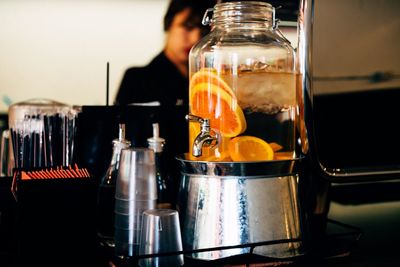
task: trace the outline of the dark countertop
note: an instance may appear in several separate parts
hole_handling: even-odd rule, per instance
[[[359,230],[363,233],[358,241],[355,235],[345,238],[343,242],[336,239],[326,240],[325,248],[320,249],[326,253],[327,248],[335,252],[326,254],[332,256],[326,259],[321,255],[315,254],[311,259],[296,262],[287,266],[321,266],[326,267],[346,266],[350,267],[367,266],[400,267],[400,259],[398,251],[400,240],[400,181],[391,181],[391,182],[344,185],[332,185],[331,190],[331,199],[328,218],[340,224],[327,223],[327,234],[333,234]],[[15,233],[15,222],[12,217],[16,215],[13,201],[9,192],[10,180],[0,180],[0,215],[0,266],[13,267],[12,260],[14,252],[9,250],[15,249],[15,242],[11,233]],[[87,266],[108,266],[107,254],[99,250],[95,250],[100,252],[101,256],[96,264]],[[220,265],[210,264],[190,264],[187,260],[185,266],[246,266],[241,264],[224,263]],[[260,263],[250,265],[253,266],[272,266]],[[119,264],[116,266],[134,266],[131,264]],[[349,226],[349,228],[343,227],[340,223]],[[62,266],[58,263],[53,266]],[[321,257],[316,261],[315,257]],[[83,266],[77,264],[71,266]]]
[[[360,228],[363,232],[361,237],[352,250],[349,256],[333,260],[329,260],[327,266],[362,266],[366,267],[371,266],[383,266],[387,267],[391,266],[396,267],[400,266],[399,246],[400,242],[400,185],[398,181],[389,181],[381,183],[375,183],[332,186],[332,203],[331,201],[328,217],[347,224]]]

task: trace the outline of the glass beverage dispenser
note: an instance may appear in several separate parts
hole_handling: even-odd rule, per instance
[[[206,12],[202,23],[211,24],[211,32],[192,48],[189,57],[190,84],[189,89],[189,153],[183,158],[178,158],[181,169],[181,180],[178,207],[182,220],[183,245],[185,250],[201,249],[248,244],[267,241],[286,240],[275,245],[255,249],[254,253],[272,257],[291,257],[301,254],[301,218],[298,194],[298,185],[300,174],[298,166],[301,161],[301,151],[298,147],[301,103],[297,98],[295,53],[289,42],[280,34],[275,16],[275,9],[266,2],[247,1],[220,3]],[[249,252],[250,247],[242,247],[220,251],[215,250],[190,254],[194,258],[209,260]]]
[[[271,5],[261,2],[218,3],[213,10],[212,18],[209,17],[211,10],[205,16],[205,22],[211,24],[213,30],[191,50],[189,61],[190,80],[189,99],[190,110],[189,121],[189,143],[191,159],[211,161],[258,161],[282,159],[291,159],[295,157],[295,130],[297,117],[295,57],[293,48],[278,32],[274,9]]]

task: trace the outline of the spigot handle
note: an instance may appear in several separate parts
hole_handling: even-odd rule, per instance
[[[185,116],[186,120],[194,122],[200,123],[201,128],[200,132],[195,138],[193,142],[193,148],[192,155],[196,157],[198,157],[202,155],[202,150],[203,146],[209,146],[216,145],[218,142],[218,134],[211,130],[210,123],[210,119],[206,118],[204,118],[191,114],[189,114]]]
[[[204,119],[201,117],[191,114],[187,114],[185,117],[186,120],[188,121],[197,122],[201,124],[204,122]]]
[[[185,118],[189,121],[196,122],[200,123],[201,127],[201,131],[204,132],[210,132],[210,120],[208,118],[204,118],[191,114],[187,114]]]

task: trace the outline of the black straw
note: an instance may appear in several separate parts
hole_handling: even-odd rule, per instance
[[[109,106],[109,62],[107,62],[107,67],[106,82],[106,106]]]

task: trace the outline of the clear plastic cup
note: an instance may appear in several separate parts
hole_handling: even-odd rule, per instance
[[[115,222],[114,224],[115,228],[122,229],[131,230],[133,229],[140,230],[142,216],[137,214],[128,215],[115,213]]]
[[[139,212],[142,213],[146,210],[149,209],[154,209],[156,204],[156,200],[148,200],[140,201],[128,200],[124,200],[116,199],[115,202],[115,207],[114,211],[117,213],[122,214],[130,214]]]
[[[120,165],[117,178],[115,199],[124,200],[157,200],[157,192],[155,172],[155,157],[153,149],[143,148],[127,148],[122,150],[121,153]]]
[[[155,157],[153,149],[143,148],[126,148],[121,150],[120,164],[117,177],[115,199],[115,219],[114,223],[115,231],[115,252],[117,256],[135,256],[138,252],[139,237],[142,220],[142,214],[145,210],[155,208],[157,197],[157,192],[155,170]]]
[[[115,255],[119,256],[120,257],[130,257],[135,256],[138,254],[140,235],[140,230],[136,229],[123,229],[115,228]]]
[[[148,210],[143,213],[142,226],[140,236],[139,255],[143,255],[182,251],[182,242],[179,221],[179,216],[177,210],[167,209],[151,209],[153,210]],[[139,260],[139,265],[143,267],[154,266],[179,266],[183,265],[184,261],[182,253],[177,255],[167,256],[163,256],[144,258]]]

